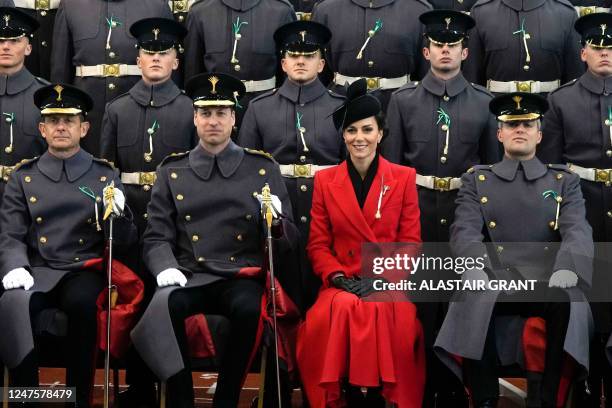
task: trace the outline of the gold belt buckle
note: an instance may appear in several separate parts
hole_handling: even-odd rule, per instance
[[[595,172],[595,181],[597,182],[601,182],[606,183],[610,181],[611,181],[611,174],[612,170],[610,169],[596,169]]]
[[[587,15],[591,14],[596,12],[596,7],[594,6],[584,6],[579,8],[580,12],[581,13],[579,13],[581,17]]]
[[[38,10],[49,10],[50,8],[50,0],[35,0],[35,9]]]
[[[173,6],[172,8],[174,13],[177,13],[184,12],[188,11],[187,1],[185,0],[172,0],[172,4]]]
[[[103,64],[103,76],[106,77],[119,77],[120,70],[119,68],[119,64]]]
[[[515,81],[517,91],[522,92],[526,92],[531,93],[532,91],[532,85],[533,81],[529,80],[530,81]]]
[[[380,88],[380,78],[374,77],[370,77],[366,79],[367,83],[367,89],[370,90],[374,90]]]
[[[294,164],[294,176],[299,177],[312,177],[311,172],[311,165],[309,164]]]
[[[450,177],[442,178],[434,177],[434,187],[436,190],[443,191],[450,191],[450,185],[451,179]]]
[[[154,172],[142,172],[140,173],[139,174],[139,184],[142,185],[152,185],[155,183],[156,179],[156,173]]]

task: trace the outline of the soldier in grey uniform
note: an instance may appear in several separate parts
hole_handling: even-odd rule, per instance
[[[488,114],[488,105],[492,97],[486,89],[478,85],[470,84],[461,73],[461,64],[468,56],[467,33],[474,25],[473,19],[461,12],[449,10],[433,10],[423,14],[418,18],[425,26],[426,46],[423,50],[424,58],[430,62],[430,70],[420,83],[411,82],[393,93],[388,108],[388,120],[389,134],[384,142],[384,156],[393,162],[415,168],[417,172],[422,241],[428,243],[449,243],[449,227],[454,220],[455,202],[460,184],[460,176],[473,165],[497,162],[501,156],[496,136],[497,126],[493,115]],[[445,302],[421,302],[416,304],[424,328],[428,365],[427,369],[428,377],[424,406],[468,406],[462,386],[433,354],[433,344],[447,307]]]
[[[577,372],[583,376],[588,369],[589,337],[593,325],[590,309],[583,292],[591,283],[593,246],[591,229],[585,218],[585,209],[578,176],[571,173],[565,165],[544,164],[535,156],[536,146],[541,140],[540,119],[547,108],[546,98],[527,93],[511,93],[493,98],[489,107],[499,121],[498,139],[503,143],[505,155],[502,161],[492,165],[477,165],[464,174],[457,201],[455,220],[451,227],[451,245],[455,256],[479,258],[485,268],[469,269],[460,278],[472,285],[483,284],[483,289],[458,291],[456,301],[451,304],[435,344],[438,353],[461,379],[462,375],[454,356],[463,357],[463,372],[476,407],[496,407],[499,391],[497,365],[521,364],[520,358],[523,354],[521,343],[524,320],[535,315],[544,318],[546,327],[545,369],[541,376],[527,372],[528,390],[527,406],[556,407],[563,364],[566,354],[577,363]],[[526,279],[535,280],[532,291],[506,291],[486,286],[494,280],[519,281]],[[487,252],[486,242],[495,249]]]
[[[332,31],[332,39],[327,61],[334,76],[335,91],[344,93],[345,86],[362,77],[367,78],[368,90],[377,90],[374,94],[381,102],[385,111],[392,91],[423,76],[428,68],[421,53],[423,28],[418,19],[419,15],[431,9],[431,5],[425,0],[323,0],[314,6],[312,20],[326,25]]]
[[[167,381],[169,406],[174,408],[193,407],[194,400],[190,361],[185,330],[185,318],[198,312],[222,314],[230,320],[229,344],[222,360],[213,405],[217,407],[236,407],[245,373],[253,350],[259,343],[260,307],[264,288],[260,280],[253,277],[263,267],[262,232],[263,221],[258,196],[265,184],[269,185],[276,212],[284,214],[274,232],[277,237],[276,256],[296,246],[297,230],[291,222],[291,204],[277,163],[265,153],[239,147],[230,138],[235,119],[234,102],[246,90],[241,81],[227,74],[207,73],[192,78],[187,85],[187,92],[194,100],[194,122],[201,142],[190,152],[168,157],[159,167],[148,210],[149,222],[144,237],[144,256],[148,269],[156,278],[159,287],[140,321],[132,332],[134,344],[153,372],[163,381]]]
[[[173,18],[166,0],[124,0],[120,1],[102,0],[83,1],[79,0],[63,0],[57,12],[53,38],[51,81],[73,84],[84,90],[94,98],[94,107],[89,115],[91,126],[89,135],[83,142],[83,148],[95,156],[99,154],[99,140],[102,120],[106,103],[129,90],[141,78],[141,71],[135,63],[138,52],[136,48],[136,41],[129,32],[129,27],[136,21],[144,18],[155,17]]]
[[[48,80],[50,78],[51,66],[51,52],[55,17],[61,0],[12,0],[17,8],[36,19],[40,25],[39,29],[32,36],[30,40],[32,47],[32,52],[30,56],[26,61],[26,66],[33,75],[42,77]]]
[[[14,166],[22,160],[32,158],[42,154],[46,149],[45,141],[41,138],[37,127],[39,121],[40,113],[33,102],[34,92],[46,84],[46,81],[32,75],[24,65],[25,60],[31,51],[31,45],[29,41],[29,35],[37,29],[38,23],[28,15],[16,9],[1,7],[0,12],[1,21],[0,26],[0,90],[0,111],[2,115],[0,122],[0,199],[4,191],[5,185]]]
[[[330,115],[342,104],[344,98],[326,89],[317,76],[325,65],[324,54],[325,47],[332,35],[326,27],[318,23],[307,21],[298,21],[283,26],[276,31],[274,37],[282,54],[281,64],[287,78],[281,87],[260,96],[251,101],[240,130],[239,141],[240,146],[269,152],[279,164],[293,207],[293,217],[300,231],[300,272],[295,274],[302,278],[301,305],[303,309],[309,307],[314,300],[320,283],[313,274],[305,252],[305,245],[308,238],[314,174],[319,170],[338,163],[344,159],[344,145]]]
[[[577,18],[576,12],[567,0],[481,0],[471,9],[471,15],[477,23],[470,36],[470,55],[464,66],[464,74],[468,80],[485,86],[494,94],[499,93],[516,92],[549,93],[560,85],[580,76],[584,71],[584,66],[578,56],[579,46],[579,37],[573,29],[574,22]]]
[[[89,125],[85,115],[92,106],[92,99],[78,88],[60,84],[53,84],[38,90],[33,97],[42,117],[38,128],[50,147],[43,155],[20,164],[9,180],[0,211],[0,268],[3,287],[7,290],[0,298],[0,356],[10,370],[14,386],[38,386],[37,348],[33,338],[31,323],[44,308],[56,307],[68,315],[68,358],[67,385],[76,387],[76,407],[89,407],[90,393],[93,386],[94,354],[97,349],[97,310],[96,301],[106,282],[105,274],[87,267],[87,261],[103,256],[105,245],[105,230],[102,216],[109,203],[122,212],[124,199],[118,173],[109,162],[94,158],[78,146],[81,138],[86,135]],[[122,217],[115,221],[115,237],[118,243],[129,243],[136,235],[130,219]],[[104,198],[110,183],[114,183],[114,204]]]
[[[177,69],[178,63],[177,57],[180,44],[186,33],[186,28],[173,20],[162,18],[148,18],[136,22],[130,28],[130,32],[138,41],[139,54],[136,63],[142,72],[142,78],[129,91],[108,103],[104,116],[100,138],[100,148],[101,156],[113,163],[121,172],[121,178],[126,190],[126,200],[135,215],[140,237],[144,232],[147,220],[146,207],[150,199],[150,191],[155,181],[155,169],[164,158],[173,153],[181,153],[191,149],[197,142],[193,123],[192,100],[177,87],[171,78],[172,72]]]
[[[292,6],[287,0],[213,0],[198,2],[192,6],[187,21],[188,34],[185,40],[185,76],[186,80],[202,72],[230,72],[243,81],[246,87],[246,94],[236,107],[237,125],[238,129],[249,101],[263,92],[275,88],[277,81],[276,77],[278,61],[273,36],[277,28],[296,19]]]
[[[567,84],[549,95],[550,109],[542,125],[546,136],[538,148],[538,157],[545,162],[571,164],[570,169],[580,176],[582,191],[586,201],[586,216],[593,230],[593,241],[603,243],[612,241],[612,191],[610,187],[612,180],[612,123],[612,15],[608,13],[594,13],[576,20],[575,28],[581,34],[583,47],[580,53],[582,61],[586,62],[588,69],[581,77]],[[585,395],[579,406],[598,407],[604,383],[608,400],[612,397],[612,369],[604,357],[604,345],[612,329],[612,313],[610,301],[612,290],[612,280],[610,276],[610,256],[608,244],[596,245],[596,257],[593,290],[590,297],[594,300],[592,306],[596,327],[596,334],[591,345],[591,368],[589,384],[590,396]],[[579,387],[578,391],[584,391],[584,387]]]
[[[138,41],[139,53],[137,64],[142,72],[142,79],[125,94],[118,97],[107,105],[103,121],[100,142],[101,157],[113,162],[121,173],[121,179],[125,189],[127,202],[134,215],[139,237],[141,239],[147,224],[146,208],[151,196],[151,188],[155,181],[155,168],[169,154],[185,152],[197,144],[193,122],[192,101],[175,84],[171,78],[173,71],[177,69],[180,43],[187,31],[180,23],[164,18],[149,18],[135,22],[129,31]],[[154,399],[152,383],[145,374],[145,369],[135,355],[129,355],[128,381],[131,385],[129,391],[120,395],[123,405],[130,406],[126,399]],[[145,301],[149,300],[156,286],[150,274],[146,272],[142,260],[142,248],[140,244],[127,255],[127,263],[145,282]]]

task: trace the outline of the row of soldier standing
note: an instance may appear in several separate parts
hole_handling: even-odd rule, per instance
[[[333,67],[340,85],[362,76],[375,77],[372,87],[380,89],[377,93],[385,103],[394,88],[404,87],[396,93],[397,99],[389,105],[390,135],[403,134],[406,138],[389,138],[389,143],[401,141],[400,147],[389,148],[389,159],[415,167],[421,176],[422,185],[419,189],[419,198],[421,202],[423,234],[433,234],[441,241],[448,241],[448,227],[453,221],[453,193],[458,183],[450,178],[448,187],[435,185],[435,177],[457,177],[473,164],[495,162],[499,156],[496,151],[495,126],[493,119],[482,114],[490,97],[485,90],[469,83],[460,76],[446,77],[427,73],[420,84],[407,84],[407,74],[416,73],[414,60],[420,60],[420,28],[412,43],[414,47],[407,52],[407,41],[387,41],[377,47],[375,41],[377,37],[384,41],[394,28],[390,16],[398,12],[389,7],[395,2],[378,6],[359,5],[365,16],[381,8],[389,17],[368,16],[366,20],[372,19],[369,33],[359,36],[359,41],[352,39],[342,40],[342,33],[332,37],[331,50],[328,61]],[[517,27],[506,27],[514,33],[504,41],[500,35],[493,38],[486,31],[499,30],[499,21],[484,17],[482,21],[473,32],[472,39],[477,38],[470,47],[471,57],[466,55],[466,73],[481,83],[487,83],[490,90],[498,93],[529,89],[533,92],[549,92],[568,80],[580,76],[584,68],[579,59],[579,41],[571,26],[576,17],[573,10],[565,3],[555,2],[523,6],[492,2],[486,2],[475,7],[472,14],[479,24],[478,14],[486,12],[490,6],[490,13],[499,13],[493,6],[515,14],[520,23]],[[317,80],[312,87],[292,86],[292,81],[286,81],[278,90],[260,98],[249,106],[238,141],[248,147],[248,142],[242,142],[242,132],[245,141],[252,136],[254,141],[251,146],[269,151],[283,165],[289,194],[294,196],[294,219],[306,232],[309,219],[309,207],[303,198],[311,195],[312,185],[305,179],[313,174],[295,174],[299,168],[294,165],[308,164],[323,165],[336,164],[342,157],[341,140],[337,137],[325,137],[319,129],[329,113],[333,109],[317,101],[325,98],[328,104],[339,105],[342,101],[338,95],[328,93]],[[193,130],[180,133],[186,138],[181,142],[169,136],[164,138],[164,130],[177,128],[173,124],[169,125],[146,115],[154,107],[164,106],[164,101],[168,99],[177,104],[181,98],[188,106],[192,101],[178,93],[173,98],[167,96],[164,92],[176,93],[179,89],[166,82],[166,88],[146,85],[139,81],[129,93],[113,101],[106,111],[107,118],[101,131],[103,136],[105,127],[119,129],[118,121],[123,119],[125,128],[136,130],[130,140],[122,141],[117,140],[115,164],[126,174],[127,186],[137,179],[133,184],[134,195],[144,195],[153,183],[141,173],[151,173],[162,158],[169,153],[189,149],[195,141]],[[240,55],[248,33],[247,28],[254,22],[227,17],[233,24],[233,33],[227,36],[232,47],[222,47],[223,41],[218,41],[200,51],[199,62],[209,71],[229,71],[245,80],[251,80],[247,84],[247,93],[250,84],[257,94],[266,91],[265,87],[277,82],[265,76],[241,76],[249,70],[274,65],[268,62],[275,59],[274,49],[268,55],[272,60],[257,62]],[[583,153],[565,133],[573,126],[583,126],[582,120],[575,120],[577,106],[567,107],[573,115],[563,114],[563,105],[560,100],[559,106],[554,105],[550,113],[566,118],[556,135],[548,139],[544,138],[544,143],[551,143],[552,148],[542,149],[542,156],[552,163],[571,162],[575,164],[584,163],[585,175],[589,169],[606,169],[605,161],[611,148],[605,138],[608,125],[602,124],[598,132],[603,132],[603,147],[596,156],[605,163],[581,157]],[[117,95],[128,89],[139,78],[133,75],[132,82],[121,87],[122,76],[130,76],[131,64],[114,74],[106,72],[115,65],[89,65],[82,61],[81,77],[74,80],[75,84],[83,87],[95,97],[105,95],[102,101],[114,98],[112,91],[119,89]],[[105,61],[109,62],[122,53],[112,46],[113,40],[126,34],[117,29],[112,35],[113,22],[117,28],[125,23],[115,13],[105,22],[110,26],[108,31],[99,30],[89,33],[74,34],[76,51],[76,36],[83,40],[100,37],[111,46],[106,52]],[[13,160],[17,155],[12,149],[18,149],[18,126],[22,123],[15,114],[18,110],[7,109],[6,121],[1,125],[9,128],[1,134],[14,135],[1,154]],[[585,91],[578,87],[583,82],[585,89],[603,99],[607,96],[605,81],[601,84],[587,72],[577,83],[571,83],[567,88]],[[317,6],[320,10],[321,21],[333,28],[346,24],[346,21],[334,22],[331,17],[342,16],[333,8],[334,2],[326,1]],[[600,218],[606,224],[607,210],[604,203],[597,204],[587,198],[587,206],[591,224],[597,224]],[[547,13],[550,19],[547,24],[543,18],[530,22],[530,6],[536,9],[546,6],[555,8],[555,12]],[[278,137],[284,141],[287,132],[293,135],[291,146],[279,146],[270,135],[283,126],[288,130]],[[585,115],[598,117],[589,123],[603,123],[600,116],[605,109],[604,102],[600,102],[600,109],[589,109],[588,105],[579,105],[583,109],[588,109]],[[599,195],[605,187],[605,180],[589,180],[586,175],[584,184],[596,189]],[[134,125],[136,114],[124,114],[130,111],[121,102],[136,106],[140,112],[138,130]],[[269,116],[269,112],[282,112],[287,112],[279,128]],[[393,63],[389,55],[412,55],[411,59],[402,58],[403,63]],[[557,34],[553,41],[544,41],[545,36],[557,29],[563,29],[563,35]],[[95,122],[100,120],[102,111],[96,116],[95,110],[89,118],[94,124],[91,135],[95,135]],[[431,137],[441,141],[437,151],[426,143]],[[21,81],[31,86],[36,83],[22,71]],[[330,149],[321,148],[322,152],[318,152],[319,140],[330,141]],[[202,24],[201,30],[223,31],[214,29],[214,24]],[[475,107],[458,112],[459,102],[464,107],[473,102]],[[404,35],[405,21],[397,24],[396,30]],[[26,153],[21,159],[42,153],[44,147],[39,142],[40,150],[34,154]],[[605,230],[600,229],[601,235],[596,236],[597,241],[606,241]],[[155,143],[166,141],[170,143],[170,149],[164,151],[164,145],[159,146]],[[144,205],[138,213],[143,217],[136,222],[144,223],[145,211]],[[436,326],[435,320],[421,317],[422,322]],[[13,94],[8,92],[14,78],[7,77],[7,95]],[[125,164],[121,165],[120,153],[123,146],[125,153]],[[444,206],[438,203],[440,195],[447,195]],[[202,33],[197,45],[207,43],[201,38],[210,38]],[[557,95],[566,92],[565,88],[551,95],[551,101]],[[137,154],[126,148],[138,144]],[[138,161],[132,169],[128,163],[136,157]],[[75,52],[67,66],[73,69],[72,62],[78,53]],[[333,126],[327,126],[331,134],[338,135]],[[427,106],[422,102],[428,97],[433,105]],[[72,9],[66,16],[75,11],[75,18],[84,16]],[[187,40],[184,45],[188,56],[190,46]],[[216,54],[224,54],[218,58],[221,62],[213,62]],[[218,15],[219,11],[208,11],[207,15]],[[304,111],[297,110],[295,105],[304,105]],[[564,16],[568,22],[559,23],[560,16]],[[515,46],[515,54],[511,54],[507,49]],[[437,213],[429,217],[424,215],[433,210]],[[38,136],[34,126],[30,136]],[[433,241],[436,239],[423,236],[424,241]],[[436,199],[435,206],[424,204]],[[501,22],[513,21],[514,17],[500,20]],[[553,152],[556,156],[549,159],[546,155]],[[308,171],[314,172],[318,168],[310,166]],[[312,288],[306,281],[302,288]],[[392,158],[393,154],[402,154],[402,157]],[[420,109],[425,109],[424,116],[418,113]],[[105,76],[98,79],[100,69]],[[3,166],[10,166],[15,163],[9,161]],[[212,69],[208,69],[207,60],[211,63]],[[600,332],[610,331],[603,326]],[[539,42],[530,42],[535,38],[540,38]],[[176,109],[188,113],[190,109]],[[463,153],[461,148],[467,148],[469,152]],[[11,170],[3,168],[3,175]],[[422,117],[428,117],[432,120],[423,121]],[[576,130],[577,136],[585,133]],[[466,143],[453,146],[458,141]],[[487,21],[493,26],[487,29]],[[113,122],[113,106],[116,111]],[[249,8],[241,3],[240,8]],[[468,130],[471,125],[477,130]],[[516,59],[509,55],[520,55]],[[182,143],[178,147],[171,143]],[[326,6],[331,9],[325,14]],[[220,47],[216,53],[213,47]],[[383,67],[389,61],[390,67]],[[567,103],[568,99],[563,98],[562,102]],[[100,106],[96,100],[93,106]],[[455,128],[458,132],[453,139]],[[202,65],[194,71],[202,70]],[[405,112],[415,112],[407,116]],[[472,113],[475,118],[467,118]],[[113,151],[111,138],[110,151]],[[424,4],[422,12],[428,7]],[[393,123],[400,127],[394,129]],[[41,139],[33,137],[34,142]],[[88,27],[82,31],[94,29]],[[602,35],[607,36],[603,28]],[[186,70],[190,64],[186,61]],[[35,142],[25,146],[34,146]],[[307,280],[308,274],[302,274]],[[19,87],[19,80],[14,84]],[[434,316],[440,313],[433,311]],[[435,190],[451,190],[442,192]],[[9,100],[3,95],[3,100]],[[92,148],[97,149],[95,143]]]

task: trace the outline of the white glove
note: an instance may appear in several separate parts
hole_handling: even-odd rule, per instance
[[[183,287],[187,284],[187,279],[184,274],[177,269],[173,268],[169,268],[159,273],[156,278],[157,280],[158,287],[162,287],[174,285],[179,285]]]
[[[470,281],[472,287],[477,288],[479,284],[478,282],[483,282],[485,287],[486,287],[489,281],[488,276],[484,270],[480,269],[472,269],[465,271],[462,275],[462,281]]]
[[[3,277],[2,282],[3,286],[5,290],[14,289],[22,287],[26,290],[29,290],[34,284],[34,280],[31,274],[24,268],[20,267],[10,271]]]
[[[560,269],[553,273],[549,281],[549,287],[565,288],[569,288],[577,286],[578,281],[578,277],[576,273],[572,271],[565,269]]]
[[[104,205],[105,210],[104,217],[105,220],[111,212],[117,216],[122,216],[125,205],[125,197],[122,191],[118,188],[114,186],[114,181],[103,189]]]
[[[282,216],[282,203],[280,199],[279,199],[277,195],[271,194],[272,205],[272,209],[273,217],[278,218],[281,214]],[[257,198],[261,206],[263,207],[263,197],[261,194],[257,194]]]

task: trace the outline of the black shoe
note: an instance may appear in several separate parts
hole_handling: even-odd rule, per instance
[[[119,393],[118,397],[117,406],[120,408],[153,408],[157,407],[156,395],[153,385],[145,387],[131,385],[128,389]]]
[[[475,408],[496,408],[498,403],[498,399],[496,398],[491,398],[493,399],[488,399],[481,402],[476,405],[475,404]]]

